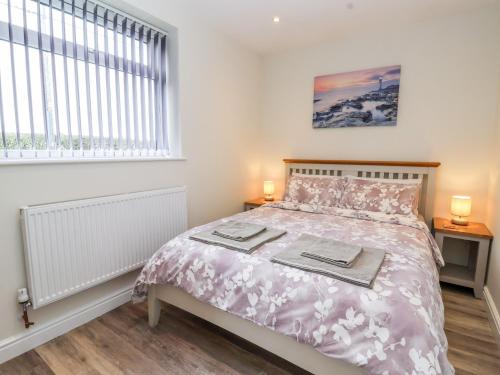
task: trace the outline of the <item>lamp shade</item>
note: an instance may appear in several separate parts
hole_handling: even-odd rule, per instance
[[[264,196],[265,200],[273,200],[274,198],[273,196],[275,191],[274,182],[272,181],[264,181]]]
[[[468,196],[464,196],[454,195],[456,196],[452,196],[451,205],[451,214],[457,216],[462,217],[466,217],[470,215],[471,211],[471,198]]]

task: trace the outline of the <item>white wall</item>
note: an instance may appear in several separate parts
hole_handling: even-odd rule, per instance
[[[20,309],[16,302],[16,289],[26,286],[21,233],[19,223],[19,206],[136,191],[185,184],[188,189],[188,214],[190,227],[240,211],[245,199],[258,196],[260,187],[260,168],[258,150],[254,147],[257,140],[261,70],[261,59],[227,38],[205,27],[189,14],[179,1],[144,1],[140,3],[142,9],[178,28],[179,40],[179,75],[180,110],[183,153],[188,161],[173,161],[46,165],[0,166],[0,301],[0,340],[26,331],[20,319]],[[136,273],[133,273],[30,313],[30,318],[39,325],[63,315],[69,311],[132,283]]]
[[[473,219],[484,220],[486,216],[489,170],[493,141],[496,98],[496,54],[500,32],[500,8],[496,7],[473,13],[436,20],[396,29],[386,26],[344,39],[289,52],[267,56],[264,61],[263,125],[266,136],[263,145],[263,178],[282,180],[284,169],[281,161],[283,157],[305,158],[439,161],[443,164],[438,168],[436,214],[449,216],[449,203],[451,194],[467,194],[473,197]],[[312,129],[313,77],[319,75],[392,65],[402,65],[398,123],[396,127],[325,129]]]
[[[497,109],[497,117],[496,134],[494,147],[493,164],[491,169],[490,184],[491,182],[489,215],[488,220],[489,226],[497,236],[494,240],[492,244],[489,262],[489,268],[487,278],[487,286],[496,305],[497,311],[500,311],[500,216],[500,129],[500,64],[499,62],[498,86]]]

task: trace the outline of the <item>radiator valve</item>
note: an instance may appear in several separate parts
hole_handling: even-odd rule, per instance
[[[18,290],[17,297],[18,302],[22,307],[23,313],[22,317],[24,321],[25,328],[27,329],[32,325],[35,323],[29,321],[28,313],[28,309],[31,305],[31,301],[29,297],[28,292],[26,288],[23,288]]]

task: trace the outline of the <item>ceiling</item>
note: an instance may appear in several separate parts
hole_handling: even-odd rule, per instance
[[[263,54],[278,50],[285,50],[304,46],[362,31],[381,27],[396,26],[468,11],[495,4],[499,4],[500,0],[182,0],[188,6],[209,24],[256,52]],[[273,16],[279,16],[281,21],[277,24],[273,23]]]

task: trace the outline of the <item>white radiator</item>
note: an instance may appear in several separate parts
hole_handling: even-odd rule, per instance
[[[185,186],[167,189],[125,194],[27,207],[21,209],[21,213],[28,283],[33,305],[35,309],[74,294],[140,267],[166,242],[187,229],[186,196]]]

